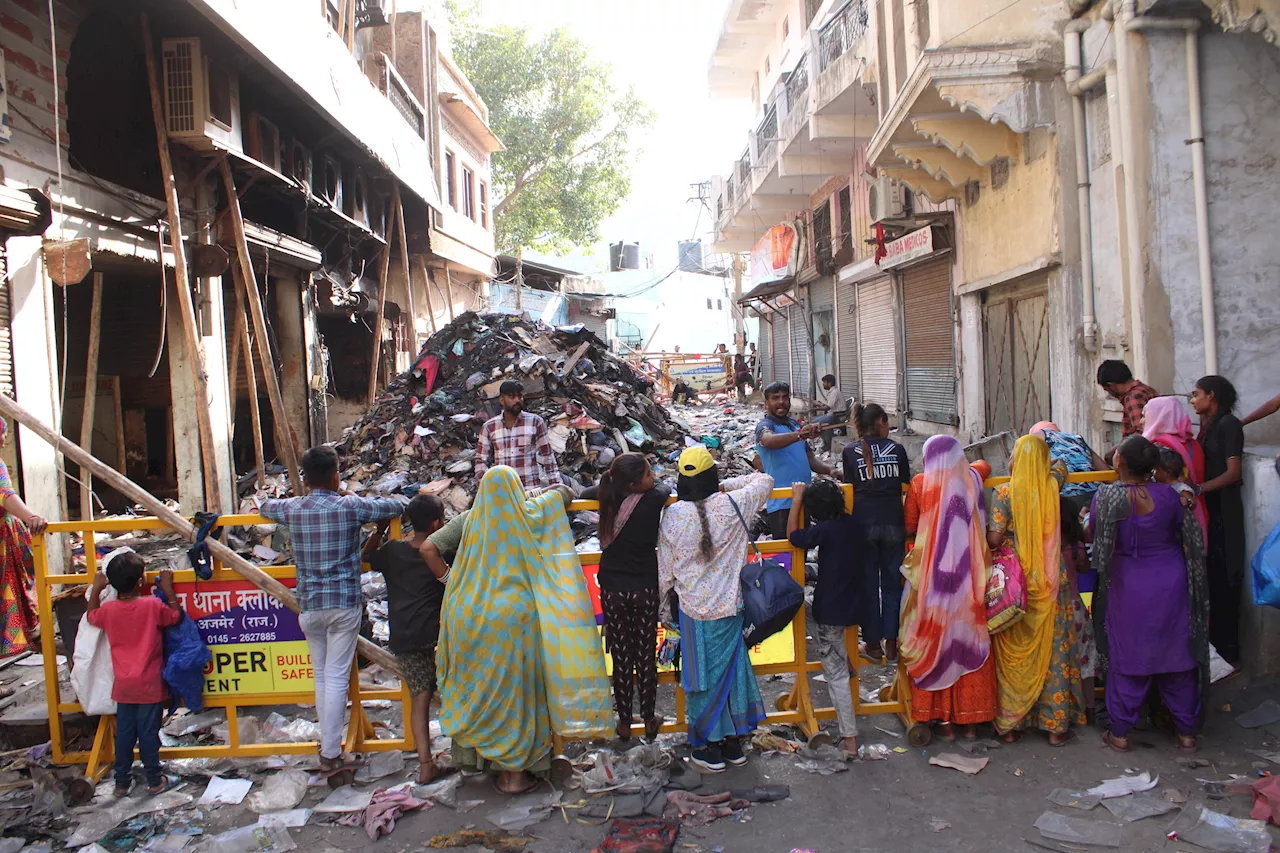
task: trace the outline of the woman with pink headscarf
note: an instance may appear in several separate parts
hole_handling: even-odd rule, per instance
[[[1144,423],[1143,436],[1156,445],[1174,450],[1183,458],[1186,476],[1196,487],[1197,496],[1193,509],[1195,517],[1200,524],[1202,531],[1207,531],[1207,511],[1204,497],[1199,494],[1199,487],[1205,480],[1205,462],[1204,453],[1196,438],[1190,419],[1180,398],[1168,395],[1151,399],[1144,410]]]

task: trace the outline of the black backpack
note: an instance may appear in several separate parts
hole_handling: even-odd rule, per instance
[[[758,561],[746,563],[741,569],[740,580],[743,602],[743,633],[745,644],[749,647],[754,646],[789,626],[804,603],[804,589],[778,561],[762,556],[737,505],[730,496],[729,498],[748,536],[751,547],[755,552]]]

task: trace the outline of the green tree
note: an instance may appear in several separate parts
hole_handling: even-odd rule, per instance
[[[621,92],[611,81],[611,67],[593,56],[589,48],[566,30],[557,29],[536,40],[527,29],[508,26],[479,28],[476,5],[451,4],[453,56],[489,109],[490,126],[506,149],[493,155],[494,219],[499,250],[513,255],[521,247],[558,254],[599,241],[599,224],[617,209],[630,192],[630,171],[636,152],[635,135],[653,123],[653,112],[631,89]]]

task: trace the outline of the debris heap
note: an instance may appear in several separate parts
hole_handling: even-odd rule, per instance
[[[687,429],[652,399],[653,381],[613,355],[596,335],[583,327],[557,329],[513,315],[465,313],[427,340],[410,371],[395,377],[371,408],[335,447],[343,460],[343,477],[349,490],[358,493],[413,494],[423,487],[440,496],[454,513],[468,507],[475,492],[474,457],[479,431],[486,420],[500,413],[499,389],[504,380],[517,379],[525,385],[525,410],[545,418],[559,467],[566,480],[590,485],[621,451],[644,451],[661,477],[665,460],[684,446]]]

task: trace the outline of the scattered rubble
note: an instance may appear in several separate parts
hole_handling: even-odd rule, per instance
[[[347,488],[355,493],[412,494],[424,487],[442,497],[451,515],[468,508],[475,492],[474,458],[478,432],[485,421],[500,412],[499,389],[503,381],[517,379],[525,385],[525,409],[546,419],[556,459],[566,480],[585,486],[593,482],[618,453],[635,450],[647,452],[661,477],[666,456],[683,447],[687,430],[654,401],[652,381],[612,354],[604,343],[587,329],[557,329],[512,315],[466,312],[428,339],[410,371],[395,378],[376,400],[372,409],[335,445],[344,462],[343,475]]]

